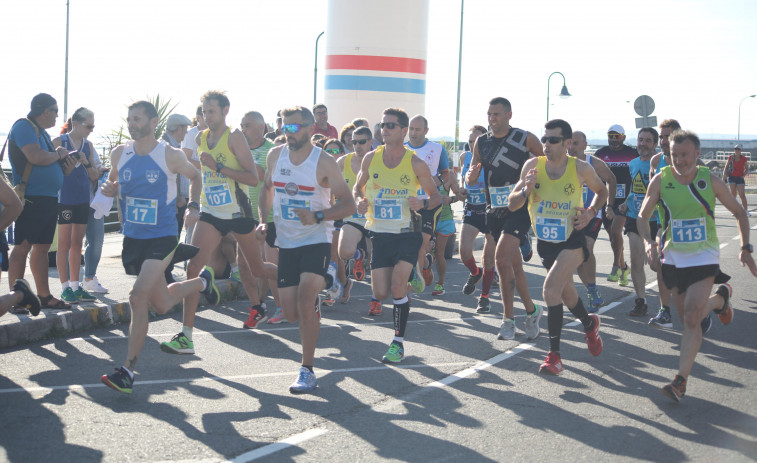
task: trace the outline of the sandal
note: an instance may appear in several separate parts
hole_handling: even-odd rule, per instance
[[[57,299],[54,296],[50,295],[45,297],[39,296],[41,304],[41,308],[46,309],[54,309],[63,310],[70,309],[71,305],[61,300]]]
[[[12,314],[19,315],[27,315],[31,312],[25,307],[21,306],[14,306],[8,311]]]

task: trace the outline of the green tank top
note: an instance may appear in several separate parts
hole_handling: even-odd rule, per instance
[[[663,229],[662,239],[663,245],[663,254],[667,249],[689,254],[696,254],[707,249],[719,250],[719,244],[714,219],[715,197],[710,180],[710,169],[699,165],[697,174],[691,184],[683,185],[676,180],[670,166],[666,166],[661,171],[661,183],[660,200],[658,207]]]
[[[266,139],[262,145],[257,148],[250,150],[255,163],[265,172],[267,165],[266,161],[268,151],[275,146],[270,140]],[[264,181],[264,177],[260,177],[259,182],[257,186],[247,186],[248,190],[248,194],[252,208],[252,213],[254,218],[259,221],[258,204],[260,187]],[[268,221],[273,222],[273,208],[270,209],[268,216]]]
[[[438,222],[449,220],[453,220],[453,214],[450,203],[442,206],[441,210],[438,217]],[[438,189],[442,197],[449,196],[449,191],[445,189],[444,185],[439,185]]]

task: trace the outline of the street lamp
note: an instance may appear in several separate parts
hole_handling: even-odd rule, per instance
[[[738,122],[737,141],[740,140],[740,122],[741,104],[748,98],[753,98],[757,96],[757,95],[753,94],[745,97],[742,99],[739,105]]]
[[[321,32],[318,36],[316,40],[315,47],[315,55],[314,78],[314,94],[313,105],[317,104],[316,103],[317,87],[317,73],[318,51],[318,44],[319,40],[324,33],[325,32]]]
[[[550,94],[549,90],[550,84],[550,80],[553,75],[558,74],[563,77],[563,86],[559,96],[562,98],[567,98],[571,96],[567,88],[565,81],[565,76],[560,72],[555,71],[549,75],[548,79],[547,102],[547,121],[549,121],[549,100]]]

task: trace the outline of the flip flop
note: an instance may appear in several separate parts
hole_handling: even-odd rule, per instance
[[[45,297],[40,296],[39,298],[41,303],[41,308],[46,309],[52,309],[63,310],[70,309],[71,305],[61,300],[57,299],[54,296],[50,295]]]

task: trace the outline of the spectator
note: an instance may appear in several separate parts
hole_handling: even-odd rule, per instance
[[[339,135],[339,139],[343,144],[345,148],[345,152],[349,153],[354,152],[354,149],[352,139],[352,134],[357,128],[354,124],[350,123],[344,126],[341,130]]]
[[[321,134],[329,138],[338,138],[337,129],[328,123],[328,112],[327,107],[323,104],[317,104],[313,106],[313,112],[315,120],[314,129],[314,134]]]

